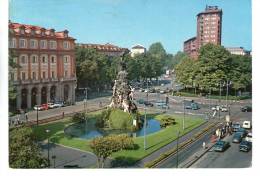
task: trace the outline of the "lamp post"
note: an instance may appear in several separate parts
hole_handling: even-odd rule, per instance
[[[53,162],[54,165],[54,169],[55,167],[55,163],[56,155],[52,155],[52,157],[54,164]]]
[[[48,142],[48,167],[50,167],[50,163],[49,152],[49,134],[47,134],[51,131],[48,129],[46,129],[47,136]]]
[[[176,164],[176,168],[178,168],[178,161],[179,163],[178,159],[178,155],[179,145],[178,147],[179,143],[179,139],[180,131],[178,131],[177,136],[177,151],[176,162],[177,160]]]
[[[147,115],[146,110],[146,105],[144,105],[145,114],[144,125],[144,150],[146,150],[146,113]]]
[[[88,91],[87,93],[88,88],[86,87],[84,88],[79,88],[79,90],[84,90],[85,95],[84,104],[84,110],[86,114],[87,112],[87,103]]]
[[[183,123],[182,121],[183,130],[184,132],[185,126],[185,98],[183,101]]]

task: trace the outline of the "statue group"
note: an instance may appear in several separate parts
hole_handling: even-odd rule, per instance
[[[119,72],[118,73],[117,78],[114,83],[113,89],[113,93],[110,105],[109,106],[109,107],[114,108],[119,108],[123,110],[125,111],[123,112],[134,113],[137,111],[137,107],[133,101],[133,91],[134,91],[128,83],[127,77],[127,73],[125,64],[122,60],[121,62],[121,67]]]

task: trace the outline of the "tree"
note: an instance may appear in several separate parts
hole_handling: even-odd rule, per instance
[[[96,156],[97,156],[98,160],[98,167],[104,167],[104,163],[107,158],[114,152],[116,152],[123,149],[133,149],[134,147],[133,139],[126,135],[112,135],[110,136],[102,137],[98,137],[94,139],[90,142],[90,146]]]
[[[11,110],[15,109],[15,103],[17,92],[14,85],[13,84],[12,80],[9,79],[8,95],[9,99],[9,111],[13,111]],[[14,51],[9,49],[9,54],[8,58],[9,66],[9,71],[13,69],[15,69],[19,67],[20,67],[15,61],[14,59],[18,56],[14,53]]]
[[[37,145],[35,136],[34,136],[31,128],[22,126],[24,127],[13,128],[15,129],[10,130],[9,137],[9,161],[10,167],[15,168],[39,168],[46,167],[48,164],[47,159],[43,158],[41,155],[39,146]]]
[[[197,64],[198,69],[197,76],[197,81],[200,87],[204,90],[209,90],[213,89],[214,90],[218,90],[220,82],[227,80],[227,76],[229,71],[230,71],[230,53],[222,46],[209,43],[201,47],[199,51],[198,66]]]
[[[187,58],[189,58],[189,57],[186,53],[179,51],[173,56],[172,60],[169,65],[169,68],[173,69],[174,68],[183,60]]]

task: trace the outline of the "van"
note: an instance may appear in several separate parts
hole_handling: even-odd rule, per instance
[[[246,129],[250,129],[251,127],[251,122],[249,121],[244,121],[242,127]]]

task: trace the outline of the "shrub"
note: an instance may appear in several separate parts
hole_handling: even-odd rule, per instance
[[[75,114],[74,114],[72,118],[72,122],[76,123],[80,123],[85,121],[87,118],[86,113],[77,113]]]

